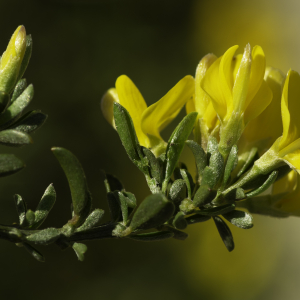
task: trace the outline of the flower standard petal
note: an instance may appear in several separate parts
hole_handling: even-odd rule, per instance
[[[252,59],[251,70],[250,81],[248,90],[248,94],[245,107],[246,108],[259,90],[261,85],[264,78],[265,71],[266,67],[265,56],[263,51],[261,47],[259,46],[254,46],[252,50]]]
[[[272,92],[273,96],[271,103],[267,107],[259,116],[251,120],[251,117],[253,113],[249,111],[252,106],[255,111],[255,99],[252,101],[250,106],[246,109],[245,116],[245,123],[248,123],[243,133],[240,141],[238,146],[241,151],[245,150],[250,147],[256,146],[260,151],[264,151],[269,148],[282,133],[282,122],[277,121],[281,119],[281,115],[280,104],[281,100],[282,88],[285,78],[284,74],[280,70],[268,67],[266,71],[265,79]]]
[[[222,91],[220,83],[220,79],[219,70],[220,64],[222,57],[220,57],[213,63],[207,71],[201,83],[202,88],[210,97],[216,112],[222,121],[225,117],[227,112],[227,104],[226,99]]]
[[[176,116],[187,101],[193,97],[195,84],[193,77],[188,75],[182,79],[163,97],[157,102],[147,108],[143,113],[141,117],[141,126],[143,133],[149,135],[162,139],[160,135],[160,131],[164,129]]]
[[[269,87],[267,83],[263,80],[259,89],[250,103],[245,112],[244,119],[245,125],[250,121],[253,119],[257,118],[268,106],[271,103],[272,99],[272,91]]]
[[[198,112],[198,117],[196,118],[203,118],[208,107],[211,102],[210,98],[201,87],[201,83],[206,73],[209,68],[217,58],[214,54],[208,54],[202,58],[198,65],[196,70],[195,81],[195,101],[194,99],[195,106],[195,110],[193,110]]]
[[[142,130],[141,125],[141,118],[142,114],[147,108],[146,102],[138,89],[130,79],[130,78],[125,75],[118,76],[116,83],[116,88],[119,99],[119,103],[126,108],[130,115],[132,119],[136,132],[139,141],[142,146],[149,147],[149,140]]]
[[[230,115],[233,110],[233,89],[234,85],[233,70],[233,58],[237,49],[238,49],[238,45],[237,45],[228,49],[224,54],[220,62],[219,73],[220,82],[220,86],[224,95],[226,101],[227,107],[227,113],[226,118],[229,118]]]

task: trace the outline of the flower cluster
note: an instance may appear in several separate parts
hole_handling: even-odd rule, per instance
[[[104,116],[110,124],[114,127],[113,103],[117,102],[127,109],[132,118],[133,122],[140,145],[152,150],[153,154],[157,157],[166,151],[166,144],[160,136],[160,131],[166,127],[176,116],[185,104],[187,114],[196,112],[197,116],[194,126],[194,140],[207,154],[210,141],[213,137],[217,141],[219,152],[223,158],[225,167],[234,146],[239,149],[238,158],[231,175],[230,184],[216,185],[218,192],[213,203],[218,203],[218,198],[221,193],[225,195],[240,188],[252,193],[248,193],[248,197],[243,197],[240,206],[247,207],[250,211],[279,216],[300,215],[300,204],[297,198],[300,193],[299,175],[300,171],[300,119],[298,115],[300,108],[300,76],[297,72],[290,70],[285,77],[280,70],[266,66],[265,54],[260,46],[252,47],[248,44],[245,48],[243,54],[236,55],[238,46],[230,47],[220,58],[210,53],[202,58],[196,70],[195,80],[192,76],[186,76],[175,85],[164,97],[154,104],[148,107],[139,91],[130,79],[124,75],[120,76],[116,82],[116,88],[112,88],[103,96],[101,105]],[[261,184],[260,192],[269,188],[267,196],[256,197],[259,192],[253,192],[255,182]]]

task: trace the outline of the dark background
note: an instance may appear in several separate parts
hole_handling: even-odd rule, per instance
[[[93,206],[107,210],[104,187],[100,175],[101,168],[119,177],[127,189],[135,193],[139,201],[150,193],[139,171],[129,161],[115,131],[106,122],[102,116],[99,104],[102,96],[108,88],[112,87],[119,75],[126,74],[135,82],[149,105],[158,100],[185,75],[193,74],[197,64],[203,55],[211,51],[220,56],[230,45],[239,44],[241,52],[247,42],[261,45],[266,53],[268,63],[287,71],[290,66],[300,71],[298,22],[299,5],[293,1],[252,1],[250,6],[248,1],[210,1],[132,0],[24,1],[0,0],[0,52],[5,50],[10,37],[18,25],[23,24],[33,37],[33,56],[24,77],[35,86],[35,97],[29,109],[40,109],[49,116],[45,125],[33,137],[35,144],[16,149],[0,147],[2,153],[15,153],[26,162],[27,168],[13,176],[1,179],[0,191],[1,195],[0,216],[1,223],[8,224],[17,221],[12,195],[18,193],[27,201],[30,208],[34,209],[48,185],[53,182],[57,193],[57,201],[44,226],[62,227],[70,217],[70,194],[66,178],[50,149],[54,146],[64,147],[72,151],[79,159],[84,167],[93,197]],[[232,299],[299,299],[299,219],[279,220],[255,216],[255,227],[248,231],[232,228],[237,249],[228,254],[212,223],[196,225],[190,231],[190,238],[184,242],[172,240],[150,244],[124,240],[107,240],[85,243],[89,246],[85,262],[79,262],[71,249],[63,251],[54,246],[38,247],[46,257],[46,263],[38,263],[23,250],[8,242],[0,241],[0,291],[1,299],[83,299],[157,299]],[[193,161],[186,149],[183,156],[192,167]],[[162,135],[167,139],[175,122]],[[177,120],[185,116],[183,111]]]

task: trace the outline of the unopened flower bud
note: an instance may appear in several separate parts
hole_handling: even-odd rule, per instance
[[[0,65],[0,91],[4,92],[8,94],[12,91],[15,85],[18,78],[19,72],[25,52],[26,48],[26,31],[24,26],[19,26],[14,33],[11,38],[7,48],[3,54],[1,58]]]

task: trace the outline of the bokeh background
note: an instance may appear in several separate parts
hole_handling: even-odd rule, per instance
[[[53,182],[57,192],[57,202],[44,226],[62,226],[70,217],[70,194],[66,178],[50,150],[54,146],[64,147],[76,154],[84,167],[93,197],[93,205],[107,210],[104,188],[100,173],[101,168],[119,177],[127,189],[135,193],[140,202],[149,192],[142,177],[126,156],[116,133],[105,121],[101,114],[99,103],[104,92],[113,85],[119,75],[126,74],[133,79],[149,105],[158,100],[178,81],[187,74],[193,74],[199,59],[210,51],[219,56],[230,46],[238,44],[241,51],[248,42],[261,45],[266,53],[267,63],[286,72],[290,67],[300,72],[300,18],[300,2],[291,0],[254,0],[250,1],[230,0],[157,0],[40,0],[0,0],[0,51],[4,51],[10,37],[17,26],[23,24],[33,37],[34,47],[32,59],[25,76],[35,87],[35,96],[30,108],[39,108],[49,115],[47,123],[33,136],[34,144],[20,149],[0,148],[1,153],[14,152],[26,162],[27,168],[14,176],[1,179],[0,192],[1,196],[0,223],[9,224],[16,221],[17,217],[12,199],[15,193],[22,195],[27,201],[30,208],[34,209],[47,186]],[[150,244],[124,240],[106,240],[87,243],[89,249],[84,263],[79,262],[71,249],[63,251],[54,246],[39,248],[47,258],[44,264],[36,262],[23,250],[8,242],[0,241],[0,299],[87,299],[128,300],[199,299],[264,300],[299,299],[300,289],[300,220],[296,218],[283,219],[255,216],[255,227],[247,231],[231,227],[235,238],[236,249],[231,253],[227,252],[212,222],[196,225],[189,230],[190,238],[184,242],[172,240]],[[182,158],[192,165],[191,155],[186,149]],[[174,123],[163,133],[167,139]],[[183,111],[178,120],[184,116]]]

